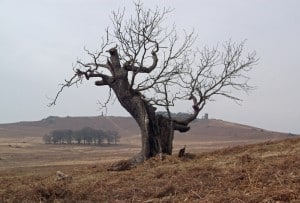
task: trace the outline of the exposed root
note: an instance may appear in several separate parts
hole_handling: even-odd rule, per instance
[[[142,154],[140,153],[130,159],[126,160],[121,160],[112,164],[107,170],[110,171],[120,171],[129,170],[136,167],[137,166],[145,162],[146,160]],[[147,160],[158,160],[162,161],[165,160],[167,155],[162,153],[158,153],[155,157],[151,157],[151,158]]]
[[[121,160],[117,162],[112,164],[107,170],[110,171],[120,171],[129,170],[144,162],[145,158],[144,157],[141,153],[139,153],[132,158],[127,160]]]
[[[119,161],[115,163],[114,163],[106,170],[111,171],[120,171],[129,170],[133,168],[134,166],[135,168],[135,166],[131,160],[122,160],[120,161]]]

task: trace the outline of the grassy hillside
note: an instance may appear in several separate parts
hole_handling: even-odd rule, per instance
[[[131,170],[118,172],[107,171],[110,163],[81,165],[35,167],[31,168],[19,168],[0,171],[0,202],[7,202],[44,202],[48,201],[63,202],[300,202],[300,138],[280,141],[227,148],[211,152],[207,152],[180,159],[175,156],[169,156],[162,160],[154,158]],[[73,179],[56,180],[56,173],[57,169],[68,175]]]
[[[61,129],[65,129],[78,130],[84,127],[90,127],[95,129],[112,130],[120,132],[120,134],[125,135],[130,135],[139,133],[137,125],[133,119],[128,117],[112,117],[108,116],[106,117],[102,116],[92,117],[60,117],[50,116],[50,117],[43,119],[39,121],[31,121],[14,123],[6,124],[0,124],[0,137],[41,137],[46,134],[54,130]]]
[[[135,121],[129,117],[109,117],[100,116],[96,117],[49,117],[40,121],[24,122],[5,124],[0,124],[0,138],[40,137],[56,129],[65,129],[78,130],[84,127],[91,127],[95,129],[112,130],[117,131],[123,137],[128,137],[137,136],[140,134],[139,129]],[[198,119],[191,123],[191,130],[186,133],[176,133],[177,139],[182,140],[214,141],[250,140],[269,140],[290,137],[287,133],[272,132],[254,127],[213,119],[205,120]]]

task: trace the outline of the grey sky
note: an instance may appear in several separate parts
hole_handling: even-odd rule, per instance
[[[26,120],[39,120],[50,115],[67,116],[88,116],[101,114],[97,101],[106,95],[105,88],[94,87],[92,82],[84,84],[78,88],[68,88],[60,98],[57,105],[50,108],[46,106],[49,102],[48,97],[53,97],[58,89],[58,84],[72,74],[72,64],[79,58],[84,59],[84,46],[92,50],[96,49],[100,44],[100,38],[104,32],[105,27],[109,25],[111,11],[126,6],[128,12],[132,12],[132,1],[102,0],[104,1],[76,0],[26,1],[0,0],[0,89],[1,93],[0,108],[0,123],[5,123]],[[259,64],[251,73],[251,84],[258,86],[257,90],[248,95],[240,95],[244,101],[241,106],[237,105],[232,101],[221,98],[207,105],[203,112],[208,112],[211,117],[255,126],[271,130],[296,133],[300,133],[300,96],[299,92],[300,60],[299,54],[300,42],[300,0],[251,0],[246,1],[236,0],[195,0],[191,1],[173,0],[152,0],[144,2],[146,6],[153,7],[157,5],[171,7],[175,9],[169,16],[168,22],[175,22],[178,28],[190,30],[194,28],[199,37],[199,46],[212,46],[230,39],[238,42],[247,38],[246,50],[256,50],[260,59]],[[109,108],[108,115],[129,115],[116,103]],[[180,106],[177,111],[186,111],[190,108]]]

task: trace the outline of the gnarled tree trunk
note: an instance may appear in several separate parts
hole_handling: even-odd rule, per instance
[[[160,140],[161,146],[161,153],[171,155],[172,153],[173,146],[174,130],[174,122],[171,120],[161,115],[157,115],[157,122],[156,124],[159,129]]]
[[[118,53],[115,49],[110,50],[111,58],[110,56],[111,61],[110,66],[113,71],[112,71],[114,79],[113,81],[109,82],[109,86],[112,88],[120,103],[131,115],[136,121],[140,129],[141,133],[142,148],[140,153],[138,157],[138,162],[142,161],[151,157],[155,156],[160,153],[172,154],[172,146],[174,130],[173,125],[171,120],[161,115],[157,115],[155,111],[157,109],[152,106],[149,102],[145,101],[143,95],[139,92],[135,91],[130,85],[128,81],[128,71],[121,67],[119,58]]]
[[[148,103],[142,99],[141,95],[124,87],[129,87],[128,81],[124,79],[123,81],[120,80],[115,82],[111,87],[112,87],[118,99],[121,104],[131,115],[136,121],[140,129],[141,133],[142,148],[139,159],[141,161],[157,155],[158,153],[172,154],[172,146],[174,130],[172,122],[169,119],[155,113],[155,108]]]

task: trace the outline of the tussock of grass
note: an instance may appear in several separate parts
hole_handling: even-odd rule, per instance
[[[19,202],[23,201],[34,202],[121,202],[254,202],[300,202],[300,139],[288,139],[288,140],[228,148],[208,153],[203,153],[191,156],[192,158],[181,159],[176,156],[168,156],[162,160],[153,158],[133,169],[119,172],[113,171],[106,171],[110,164],[79,166],[67,166],[60,170],[72,176],[72,180],[55,181],[55,173],[57,168],[41,168],[39,173],[12,174],[8,173],[0,178],[0,202]]]

